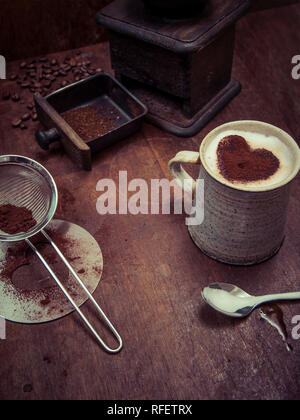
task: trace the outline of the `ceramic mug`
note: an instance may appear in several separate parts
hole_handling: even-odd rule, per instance
[[[200,152],[183,151],[178,153],[169,163],[169,171],[182,187],[195,189],[196,181],[184,183],[184,179],[192,179],[182,167],[182,163],[192,163],[201,164],[199,179],[204,179],[204,220],[202,224],[188,227],[191,237],[198,247],[207,255],[216,260],[233,265],[251,265],[265,261],[277,253],[283,242],[287,211],[290,193],[290,184],[300,170],[300,151],[297,144],[289,134],[274,126],[266,123],[255,121],[238,121],[225,124],[216,128],[205,137],[200,147]],[[230,130],[235,130],[258,133],[278,137],[289,149],[293,160],[290,172],[281,181],[268,186],[233,185],[219,174],[213,172],[207,164],[205,157],[207,148],[211,141],[223,132]]]

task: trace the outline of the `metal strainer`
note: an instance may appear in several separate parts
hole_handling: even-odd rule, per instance
[[[110,353],[117,353],[123,348],[122,339],[114,327],[63,254],[47,233],[43,230],[53,218],[57,207],[58,199],[58,194],[56,185],[54,180],[48,171],[38,163],[28,158],[15,155],[8,155],[6,156],[0,156],[0,206],[9,204],[18,207],[24,207],[31,211],[33,216],[37,223],[34,227],[27,232],[10,235],[0,230],[0,242],[15,242],[24,240],[32,249],[53,278],[64,294],[90,330],[106,351]],[[119,344],[118,348],[112,349],[106,345],[87,319],[53,271],[49,265],[34,245],[29,239],[40,231],[54,249],[93,303],[113,334],[116,338]]]

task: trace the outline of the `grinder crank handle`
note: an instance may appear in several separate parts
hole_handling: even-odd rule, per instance
[[[44,150],[49,150],[49,146],[53,143],[60,140],[61,137],[60,134],[56,128],[53,128],[46,131],[37,130],[35,134],[36,138],[36,139],[40,147]]]

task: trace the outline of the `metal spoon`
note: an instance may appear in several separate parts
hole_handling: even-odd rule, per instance
[[[202,296],[206,303],[216,310],[228,316],[239,318],[245,317],[249,315],[259,306],[265,303],[286,300],[300,300],[300,292],[292,293],[269,295],[256,297],[248,294],[244,291],[236,286],[230,284],[220,283],[215,283],[203,289]]]

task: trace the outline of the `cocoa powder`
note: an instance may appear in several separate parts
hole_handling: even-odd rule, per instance
[[[265,149],[255,149],[254,151],[243,137],[236,135],[232,135],[224,138],[219,143],[217,151],[218,165],[220,172],[224,178],[230,181],[234,181],[245,182],[243,183],[265,180],[271,177],[280,168],[280,161],[272,152]]]
[[[17,234],[23,232],[27,232],[33,228],[37,223],[33,217],[32,212],[28,209],[24,207],[17,207],[9,204],[0,206],[0,230],[8,234],[12,235]]]

